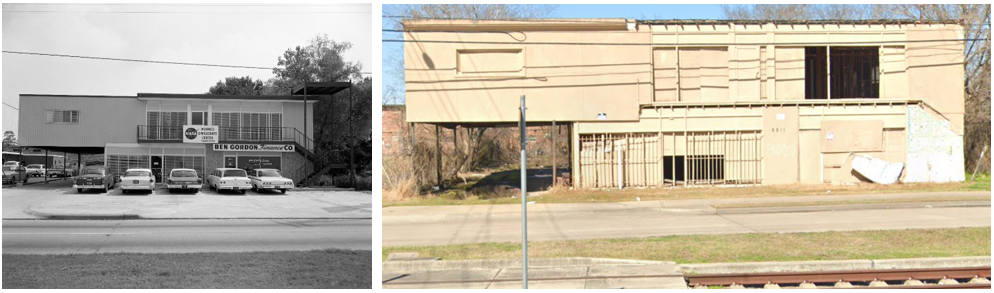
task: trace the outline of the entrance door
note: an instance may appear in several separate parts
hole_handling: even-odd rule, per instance
[[[162,182],[162,164],[163,160],[162,156],[151,156],[150,160],[151,162],[151,169],[157,183],[158,182]]]

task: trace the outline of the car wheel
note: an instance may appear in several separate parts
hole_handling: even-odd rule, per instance
[[[82,193],[83,189],[81,188],[77,188],[77,193]]]
[[[245,193],[246,195],[247,190],[240,190],[240,192],[239,190],[240,194],[244,195]]]
[[[129,191],[124,189],[122,189],[122,193],[124,194],[128,194]]]
[[[282,189],[280,190],[282,194],[286,194],[287,189],[286,191],[286,189]]]

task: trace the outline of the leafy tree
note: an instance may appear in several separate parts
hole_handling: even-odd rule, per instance
[[[4,131],[4,138],[3,136],[2,146],[3,150],[9,150],[14,147],[18,146],[18,144],[17,140],[13,131]]]
[[[254,80],[248,76],[243,77],[228,77],[223,80],[217,82],[217,84],[211,87],[208,92],[209,94],[222,95],[257,95],[261,94],[265,86],[261,80]]]

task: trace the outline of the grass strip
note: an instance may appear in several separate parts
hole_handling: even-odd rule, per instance
[[[802,184],[767,186],[733,186],[693,187],[631,188],[622,190],[612,189],[584,189],[562,190],[539,195],[534,193],[528,199],[537,203],[579,203],[602,202],[629,202],[638,199],[642,201],[684,199],[756,198],[765,197],[823,195],[870,194],[936,192],[969,191],[991,191],[991,174],[978,174],[974,181],[969,180],[971,174],[966,174],[966,182],[940,183],[910,183],[886,185],[867,183],[848,185],[814,184]],[[384,198],[383,206],[423,206],[513,204],[520,203],[520,199],[508,197],[492,198],[484,198],[472,194],[460,197],[451,196],[452,192],[444,192],[437,194],[432,194],[400,199]]]
[[[197,288],[205,289],[232,288],[372,288],[372,251],[330,250],[227,253],[114,253],[67,255],[31,255],[3,254],[3,270],[2,285],[4,289],[25,288]]]
[[[677,236],[632,238],[529,242],[529,258],[586,257],[665,261],[674,261],[678,263],[703,263],[831,260],[913,258],[969,256],[983,256],[991,254],[991,227],[974,228],[928,229],[799,233],[769,233]],[[383,247],[383,259],[393,252],[416,252],[425,257],[439,257],[446,260],[483,259],[516,259],[521,257],[520,243],[479,243],[438,246]]]

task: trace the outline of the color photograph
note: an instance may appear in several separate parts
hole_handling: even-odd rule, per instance
[[[879,5],[735,4],[649,5],[383,4],[382,207],[382,288],[532,289],[685,288],[990,288],[990,5],[883,4]]]

